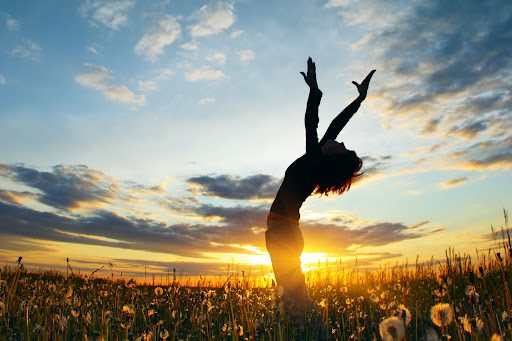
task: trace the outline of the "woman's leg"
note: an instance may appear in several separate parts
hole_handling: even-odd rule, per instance
[[[304,245],[303,237],[298,225],[287,224],[279,221],[269,220],[267,223],[268,228],[265,234],[266,240],[266,246],[271,258],[273,268],[277,284],[282,290],[282,297],[285,302],[303,307],[311,305],[311,300],[307,292],[304,275],[301,268],[301,262],[300,258]]]

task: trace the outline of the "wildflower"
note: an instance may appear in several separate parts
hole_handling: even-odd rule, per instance
[[[359,296],[357,299],[357,303],[359,303],[359,304],[363,302],[364,301],[364,297],[363,296]]]
[[[502,335],[495,333],[494,333],[491,338],[491,341],[504,341],[504,339]]]
[[[430,317],[434,324],[440,327],[447,326],[453,321],[454,317],[454,312],[452,307],[447,303],[439,303],[431,308]]]
[[[396,291],[400,291],[401,289],[401,285],[400,283],[396,283],[395,285],[394,283],[394,290]]]
[[[163,289],[161,287],[157,287],[154,289],[155,295],[159,296],[163,294]]]
[[[459,320],[461,324],[463,327],[464,331],[471,334],[473,333],[473,329],[471,325],[470,321],[467,315],[467,314],[463,317],[459,317]]]
[[[410,323],[412,319],[412,316],[410,311],[405,305],[401,304],[400,304],[398,308],[398,312],[400,313],[400,317],[405,321],[405,325],[408,326]]]
[[[478,317],[476,317],[476,326],[478,333],[482,333],[484,327],[484,323],[483,320]]]
[[[341,293],[347,293],[348,292],[348,288],[346,287],[341,287],[340,290]]]
[[[160,331],[160,338],[164,339],[165,341],[169,336],[169,332],[165,329],[162,330],[164,331]]]
[[[405,332],[404,324],[402,320],[397,317],[393,316],[385,319],[379,323],[379,332],[381,336],[384,341],[389,341],[402,340],[404,336]]]
[[[122,309],[122,313],[124,313],[128,315],[132,315],[134,314],[134,310],[132,306],[128,305],[123,305]]]

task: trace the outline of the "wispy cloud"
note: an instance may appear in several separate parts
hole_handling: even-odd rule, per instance
[[[188,28],[192,37],[202,37],[214,35],[229,28],[235,21],[234,7],[231,3],[223,2],[214,3],[202,6],[192,17],[197,20],[197,24],[191,25]]]
[[[201,98],[198,102],[198,104],[203,105],[215,103],[215,98],[211,97],[204,97],[206,98]]]
[[[456,178],[440,183],[439,186],[443,189],[448,189],[465,184],[466,182],[467,184],[468,178],[466,177],[459,177],[461,178]]]
[[[226,56],[223,52],[218,51],[214,51],[212,52],[207,54],[205,58],[208,61],[214,62],[221,65],[225,64],[226,62],[227,57]]]
[[[6,14],[4,15],[5,19],[5,27],[10,31],[16,31],[20,29],[21,25],[19,21],[8,14]]]
[[[250,62],[254,60],[256,56],[254,51],[250,50],[251,49],[247,49],[245,50],[241,50],[236,52],[240,60],[244,62]]]
[[[134,5],[134,1],[130,0],[109,1],[97,0],[86,0],[86,2],[80,6],[80,13],[85,17],[94,25],[102,25],[110,29],[119,30],[119,28],[127,23],[128,19],[127,13]]]
[[[158,89],[158,85],[155,81],[151,80],[139,80],[138,85],[139,90],[143,91],[144,92],[149,92],[154,91]]]
[[[412,2],[373,0],[364,3],[351,0],[330,0],[325,7],[336,9],[347,24],[359,26],[366,33],[354,46],[368,49],[372,61],[377,63],[376,68],[382,70],[381,77],[385,78],[384,84],[374,90],[372,96],[374,103],[380,103],[377,108],[389,120],[407,120],[408,125],[424,126],[423,134],[440,133],[469,140],[484,133],[497,138],[495,131],[491,130],[494,120],[507,118],[510,123],[512,99],[509,85],[512,74],[512,61],[509,57],[512,52],[512,37],[509,33],[512,26],[512,6],[509,2],[496,0],[484,2],[477,1],[459,2]],[[496,20],[482,20],[482,12],[487,16]],[[384,16],[378,13],[393,13],[392,18]]]
[[[7,83],[6,79],[1,73],[0,75],[0,85],[3,85]]]
[[[140,39],[134,48],[134,52],[149,61],[154,62],[163,54],[166,47],[174,42],[180,35],[181,31],[181,27],[178,21],[173,17],[169,15],[161,15],[155,17],[148,32]]]
[[[29,39],[24,39],[22,43],[17,46],[9,51],[10,55],[28,60],[38,61],[41,59],[42,51],[43,51],[42,47],[38,44]]]
[[[85,166],[54,166],[51,172],[40,171],[20,165],[0,165],[0,175],[8,178],[11,180],[37,190],[37,194],[31,195],[25,192],[3,192],[3,198],[10,198],[9,202],[19,203],[27,198],[37,198],[40,202],[57,209],[68,210],[98,208],[102,207],[111,202],[116,196],[118,189],[118,185],[114,179],[99,171],[93,170]]]
[[[215,70],[208,67],[202,67],[202,68],[184,72],[184,77],[186,81],[190,82],[194,82],[204,80],[221,80],[225,78],[223,71],[219,70]]]
[[[124,85],[117,83],[112,75],[111,71],[102,66],[91,64],[84,64],[89,70],[88,72],[82,73],[75,76],[75,81],[82,86],[93,89],[100,92],[109,100],[128,104],[139,105],[145,104],[145,96],[135,94]]]
[[[179,46],[181,47],[181,48],[185,50],[193,51],[198,49],[198,45],[197,42],[192,41],[190,42],[185,43]]]
[[[238,30],[231,32],[230,37],[234,39],[237,38],[242,35],[245,31],[243,30]]]
[[[190,191],[195,194],[232,199],[270,199],[274,197],[280,185],[280,180],[272,176],[263,174],[259,174],[243,178],[227,175],[190,177],[186,182],[191,186]]]
[[[448,158],[445,160],[447,164],[463,169],[475,170],[498,169],[503,169],[512,168],[512,136],[500,139],[491,139],[479,142],[456,151],[450,154]]]

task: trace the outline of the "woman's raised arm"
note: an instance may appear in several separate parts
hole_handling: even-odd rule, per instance
[[[301,72],[302,75],[305,81],[310,88],[307,104],[305,116],[306,144],[306,154],[320,152],[318,141],[317,128],[319,120],[318,113],[318,109],[322,95],[322,93],[318,88],[316,77],[316,65],[309,56],[307,63],[307,74]]]
[[[360,95],[339,114],[335,118],[331,123],[328,128],[326,132],[318,144],[321,146],[329,140],[335,140],[341,131],[352,117],[357,111],[359,107],[362,102],[366,98],[369,84],[371,79],[373,75],[376,70],[372,70],[360,84],[354,81],[352,82],[357,88]]]

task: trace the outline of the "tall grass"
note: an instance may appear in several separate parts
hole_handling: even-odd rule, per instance
[[[138,283],[132,280],[95,278],[95,272],[87,276],[74,274],[68,259],[66,272],[24,270],[21,257],[16,268],[4,267],[0,273],[0,340],[199,340],[203,339],[242,340],[286,340],[295,339],[370,340],[374,339],[395,340],[493,340],[512,339],[512,303],[511,299],[512,261],[512,248],[508,227],[508,217],[505,211],[505,226],[492,234],[500,236],[494,240],[494,246],[484,252],[477,251],[475,256],[457,253],[452,249],[447,250],[444,261],[419,262],[385,267],[377,271],[346,270],[338,266],[308,274],[309,291],[316,306],[306,311],[287,311],[280,301],[275,286],[264,285],[244,274],[238,278],[229,277],[215,283],[200,278],[192,284],[177,280],[175,274],[169,285],[161,286]]]

